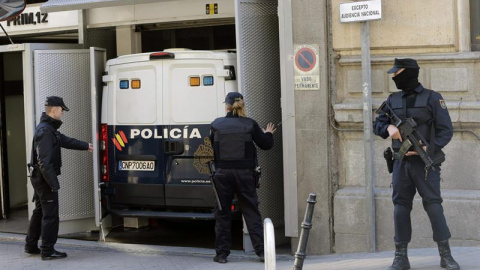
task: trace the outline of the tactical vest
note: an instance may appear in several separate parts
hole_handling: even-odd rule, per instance
[[[218,168],[254,168],[256,164],[256,151],[252,136],[254,129],[254,122],[250,118],[236,117],[223,117],[217,119],[212,123],[214,152],[215,166]]]
[[[417,124],[417,130],[423,137],[428,143],[431,137],[431,128],[433,120],[433,116],[431,112],[428,111],[427,107],[430,96],[433,91],[428,89],[424,89],[421,93],[415,94],[410,98],[415,98],[414,102],[413,107],[407,107],[407,96],[402,96],[402,92],[397,92],[392,94],[390,99],[391,107],[395,113],[402,121],[408,118],[412,118]],[[402,144],[399,140],[392,140],[392,147],[395,151],[399,150]],[[404,106],[408,108],[404,109]]]

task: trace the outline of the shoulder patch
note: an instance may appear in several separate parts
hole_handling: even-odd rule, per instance
[[[447,107],[445,101],[442,99],[439,100],[440,105],[443,109],[447,109]]]

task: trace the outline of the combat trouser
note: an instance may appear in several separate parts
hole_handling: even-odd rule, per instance
[[[241,210],[254,248],[257,255],[263,255],[264,250],[263,237],[263,225],[258,207],[258,197],[256,191],[256,182],[253,169],[227,169],[217,168],[214,179],[221,204],[223,210],[221,211],[217,208],[215,212],[215,216],[216,222],[215,226],[216,240],[215,246],[217,255],[226,257],[230,254],[231,242],[231,206],[235,192],[239,201]]]
[[[393,191],[392,198],[394,206],[395,243],[406,243],[410,242],[412,233],[410,212],[411,214],[414,196],[417,190],[422,198],[423,206],[429,217],[433,232],[433,241],[438,242],[449,239],[451,235],[444,216],[442,204],[443,200],[441,196],[440,187],[440,167],[435,167],[435,170],[430,169],[427,174],[427,178],[425,178],[425,173],[424,164],[419,156],[404,157],[402,160],[395,160],[394,165],[392,186],[393,184]]]
[[[35,208],[33,211],[30,222],[26,239],[26,245],[30,247],[37,247],[40,236],[42,239],[42,243],[41,247],[42,253],[48,253],[53,251],[55,243],[57,242],[59,226],[59,211],[58,192],[53,192],[42,176],[37,177],[32,177],[31,182],[34,189],[34,196]]]

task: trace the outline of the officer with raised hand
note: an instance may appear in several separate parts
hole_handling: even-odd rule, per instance
[[[225,99],[226,116],[218,118],[212,122],[210,139],[214,150],[214,161],[216,170],[214,180],[222,209],[216,208],[215,213],[216,222],[215,227],[216,239],[215,243],[216,255],[213,260],[219,263],[227,263],[227,258],[230,253],[231,243],[231,212],[230,208],[235,192],[239,201],[241,210],[254,248],[261,261],[264,261],[263,225],[258,207],[258,197],[256,191],[256,184],[255,170],[257,163],[256,146],[263,150],[271,149],[274,143],[273,136],[276,127],[270,122],[265,129],[261,129],[255,120],[246,117],[245,103],[242,95],[237,92],[229,92]]]
[[[93,148],[92,144],[68,137],[59,132],[58,130],[62,124],[61,118],[64,112],[69,110],[66,106],[62,98],[57,96],[48,96],[45,102],[45,111],[42,115],[35,131],[32,146],[31,162],[28,167],[33,167],[33,171],[31,171],[31,182],[34,189],[34,195],[35,207],[30,222],[26,239],[26,243],[24,251],[29,254],[41,254],[42,260],[58,259],[67,257],[66,253],[55,251],[54,246],[57,240],[59,225],[59,211],[58,192],[60,188],[58,177],[62,165],[61,154],[61,148],[80,150],[87,150],[93,153]],[[42,241],[41,250],[37,245],[41,235]]]
[[[410,264],[407,255],[407,246],[411,239],[412,230],[410,217],[414,196],[417,190],[422,198],[423,206],[429,217],[433,231],[433,239],[438,245],[441,267],[451,270],[460,268],[458,263],[452,258],[448,240],[451,236],[443,211],[440,189],[440,168],[441,162],[434,163],[432,167],[426,168],[425,163],[415,150],[409,148],[403,157],[397,154],[406,138],[402,138],[400,130],[392,123],[387,115],[380,113],[376,119],[374,127],[375,134],[385,139],[389,137],[392,138],[392,148],[394,152],[394,158],[392,183],[393,189],[392,197],[394,208],[395,245],[396,249],[393,263],[388,270],[399,270],[410,269]],[[404,59],[395,59],[394,66],[387,73],[392,74],[396,87],[401,91],[391,94],[385,102],[403,122],[408,118],[412,118],[417,124],[416,129],[427,142],[419,142],[424,145],[424,149],[433,160],[438,156],[444,157],[441,149],[447,145],[453,136],[453,128],[447,107],[443,98],[440,93],[424,88],[418,80],[419,68],[416,60],[408,58]]]

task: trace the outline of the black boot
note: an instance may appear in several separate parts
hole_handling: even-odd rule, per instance
[[[225,255],[217,254],[213,259],[214,262],[221,263],[227,263],[228,261],[226,256]]]
[[[41,253],[40,249],[35,245],[36,246],[25,245],[24,250],[24,252],[32,255],[39,254]]]
[[[392,266],[389,267],[388,270],[405,270],[410,269],[410,264],[407,255],[407,247],[408,243],[395,243],[396,248],[394,262],[393,260]]]
[[[446,268],[448,270],[459,270],[460,268],[459,264],[455,261],[451,255],[451,251],[449,245],[448,240],[443,241],[437,242],[438,246],[439,253],[441,258],[440,265],[442,268]]]
[[[66,258],[67,256],[67,254],[63,252],[60,252],[54,249],[53,250],[46,252],[42,250],[41,257],[42,260],[46,260],[59,259]]]

